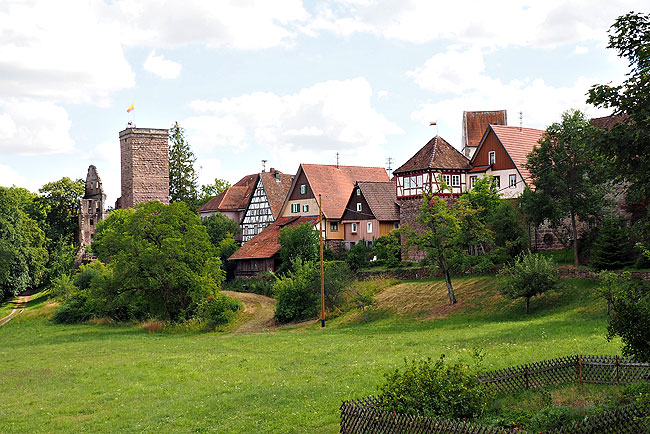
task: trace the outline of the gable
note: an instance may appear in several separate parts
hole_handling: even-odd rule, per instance
[[[493,171],[502,170],[516,169],[516,166],[508,154],[506,150],[492,129],[489,127],[483,139],[472,160],[472,166],[489,166],[489,152],[495,152],[495,164],[491,166]]]

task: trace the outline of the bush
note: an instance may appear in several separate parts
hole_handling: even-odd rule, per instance
[[[368,265],[368,257],[370,253],[370,249],[368,249],[364,240],[361,240],[351,247],[348,253],[345,261],[348,265],[350,269],[356,271]]]
[[[581,418],[581,415],[577,412],[569,407],[552,405],[544,408],[535,413],[532,417],[527,427],[527,431],[535,432],[548,431],[569,425],[572,422]]]
[[[623,219],[617,218],[610,218],[605,220],[599,228],[591,250],[591,266],[597,270],[613,270],[622,269],[631,262],[631,254],[632,248],[629,237],[629,232]]]
[[[226,283],[223,289],[226,290],[239,292],[252,293],[263,295],[270,297],[273,297],[273,286],[276,279],[271,273],[265,273],[258,279],[234,279]]]
[[[456,418],[467,418],[478,417],[486,410],[490,397],[489,392],[480,384],[476,372],[464,364],[446,364],[444,355],[434,362],[430,359],[409,362],[405,359],[405,365],[402,371],[398,368],[386,375],[386,382],[378,388],[381,395],[381,407],[387,410],[407,414],[421,415],[431,417]]]
[[[394,230],[383,236],[376,239],[373,246],[373,251],[379,261],[381,261],[386,267],[397,267],[401,262],[401,245],[400,236],[398,230]]]
[[[557,288],[559,284],[559,278],[555,270],[555,265],[552,260],[541,255],[531,254],[525,254],[516,258],[515,263],[511,266],[505,267],[499,272],[498,277],[502,285],[501,289],[501,293],[505,296],[512,299],[522,298],[526,298],[526,314],[529,314],[529,308],[530,298],[534,296]]]
[[[225,295],[220,292],[213,297],[211,296],[199,303],[196,316],[205,320],[206,320],[211,327],[227,324],[241,308],[242,306],[241,302]]]
[[[51,290],[50,295],[55,298],[67,297],[75,293],[77,289],[69,275],[65,274],[61,274],[53,280],[51,286]]]
[[[87,321],[93,317],[93,312],[90,312],[86,305],[87,297],[81,294],[77,294],[70,297],[58,308],[53,317],[54,322],[62,324],[72,324]]]

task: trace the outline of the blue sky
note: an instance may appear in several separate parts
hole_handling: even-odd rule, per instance
[[[460,148],[462,111],[507,109],[509,125],[519,125],[519,110],[525,127],[543,128],[559,119],[563,110],[578,107],[592,116],[607,115],[585,104],[585,94],[592,84],[622,81],[628,65],[607,48],[607,30],[616,17],[632,10],[646,13],[641,1],[466,1],[446,2],[393,0],[287,1],[242,0],[236,1],[22,1],[0,0],[0,185],[19,185],[35,191],[43,184],[63,177],[84,178],[89,164],[96,164],[111,204],[119,195],[119,134],[131,117],[125,110],[134,103],[134,121],[138,127],[166,128],[179,121],[196,155],[201,184],[218,177],[234,182],[243,176],[261,170],[261,159],[268,160],[267,166],[294,174],[300,162],[334,164],[338,151],[341,164],[384,166],[389,156],[398,167],[437,132],[428,122],[437,120],[439,135]]]

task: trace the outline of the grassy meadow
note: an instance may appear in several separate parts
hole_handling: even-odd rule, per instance
[[[484,370],[570,354],[618,354],[621,342],[607,342],[604,337],[606,324],[605,303],[593,295],[595,282],[575,280],[567,281],[565,290],[532,299],[530,316],[523,315],[523,300],[512,302],[499,297],[493,277],[469,277],[454,279],[459,303],[453,308],[446,305],[446,291],[442,280],[406,282],[384,287],[377,293],[366,324],[356,309],[328,322],[323,330],[315,324],[252,334],[215,333],[153,334],[135,326],[108,324],[58,325],[48,320],[55,307],[43,294],[35,296],[24,313],[0,330],[0,432],[211,432],[336,433],[339,429],[339,407],[342,400],[374,394],[385,372],[403,364],[403,358],[437,357],[444,352],[450,360],[469,360],[474,347],[485,350]]]

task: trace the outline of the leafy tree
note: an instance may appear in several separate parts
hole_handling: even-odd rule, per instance
[[[226,238],[222,239],[216,247],[217,247],[218,256],[220,257],[227,279],[233,279],[236,267],[236,262],[228,260],[229,257],[236,252],[239,248],[239,244],[236,242],[231,234],[228,234]]]
[[[415,242],[418,247],[427,253],[427,259],[437,264],[445,279],[450,303],[455,305],[456,301],[451,279],[449,257],[458,253],[458,239],[461,229],[457,213],[441,198],[432,194],[425,193],[417,221],[423,224],[425,228],[424,232],[415,238]]]
[[[233,220],[219,213],[214,214],[214,215],[201,219],[201,223],[205,226],[208,234],[213,245],[217,246],[225,239],[229,236],[232,237],[240,233],[240,228],[236,221]]]
[[[220,261],[206,231],[199,218],[183,201],[166,205],[157,202],[149,202],[132,209],[115,210],[104,220],[98,224],[98,230],[93,247],[100,260],[109,262],[114,274],[115,286],[107,288],[106,303],[116,306],[115,312],[121,312],[117,306],[128,312],[128,316],[137,317],[152,316],[159,319],[176,321],[187,316],[206,298],[215,295],[224,279]]]
[[[478,217],[482,223],[487,224],[491,216],[499,206],[502,201],[499,195],[498,189],[492,175],[488,175],[477,179],[471,190],[463,194],[461,197],[465,199],[472,208],[479,210]]]
[[[345,260],[348,265],[350,269],[356,271],[368,265],[368,257],[370,250],[367,246],[365,240],[361,240],[351,247],[347,255]]]
[[[170,130],[169,135],[170,142],[169,149],[169,178],[170,202],[176,202],[183,201],[192,209],[196,209],[199,205],[198,182],[198,176],[195,171],[194,166],[196,159],[185,137],[185,131],[176,121]]]
[[[562,121],[549,126],[539,145],[529,154],[527,166],[531,173],[532,181],[535,186],[535,191],[522,196],[521,201],[529,201],[527,209],[536,223],[541,223],[545,218],[555,225],[561,225],[567,219],[573,245],[575,266],[579,265],[578,238],[578,219],[586,221],[600,215],[606,203],[605,198],[606,186],[599,178],[603,173],[603,164],[591,145],[591,141],[594,134],[594,128],[582,112],[571,110],[562,114]]]
[[[487,216],[489,215],[483,207],[477,202],[472,203],[472,195],[462,195],[454,206],[452,211],[456,214],[459,226],[459,230],[457,234],[457,244],[461,247],[465,248],[470,254],[477,254],[486,255],[486,246],[493,243],[494,234],[487,224]]]
[[[373,250],[378,260],[388,267],[395,267],[401,264],[401,245],[399,229],[394,229],[387,234],[376,239],[373,245]]]
[[[320,251],[319,250],[319,235],[312,225],[307,223],[303,223],[294,227],[286,227],[281,230],[278,240],[281,246],[279,253],[282,262],[278,272],[285,272],[289,271],[296,260],[304,262],[315,261],[319,260]]]
[[[488,227],[492,229],[494,236],[493,242],[495,246],[504,248],[506,253],[509,257],[513,258],[523,253],[529,249],[529,243],[528,234],[523,224],[523,218],[521,212],[514,201],[502,199],[498,205],[492,212],[488,220]]]
[[[61,179],[44,185],[38,190],[41,194],[37,206],[40,206],[45,214],[45,224],[44,228],[47,238],[54,243],[61,238],[70,243],[75,242],[75,238],[78,228],[79,201],[83,196],[85,192],[85,183],[81,178],[74,181],[67,177]]]
[[[630,263],[631,243],[629,237],[629,233],[623,219],[619,218],[606,218],[599,228],[591,250],[591,266],[597,270],[612,270],[621,269]]]
[[[42,280],[48,256],[46,247],[44,234],[35,220],[28,216],[22,208],[24,204],[22,200],[22,189],[0,187],[0,300],[14,296],[27,289],[38,286]]]
[[[505,296],[512,299],[525,298],[526,302],[525,313],[529,313],[530,298],[535,296],[557,288],[559,284],[559,278],[555,270],[555,265],[552,259],[539,255],[529,253],[521,256],[517,257],[513,265],[503,268],[498,275],[502,285],[501,289],[501,293]]]
[[[647,149],[650,138],[650,93],[648,86],[650,71],[650,14],[645,14],[631,12],[618,18],[610,28],[608,48],[616,50],[619,57],[628,59],[630,71],[621,85],[596,85],[590,88],[588,102],[598,107],[611,108],[614,115],[621,115],[621,122],[608,129],[599,130],[595,144],[601,153],[612,160],[619,179],[630,181],[632,185],[627,192],[636,199],[647,198],[650,193],[650,154]]]
[[[201,186],[200,196],[199,201],[200,204],[204,204],[208,202],[212,198],[216,196],[231,186],[231,185],[228,181],[223,179],[215,178],[214,183]]]
[[[612,272],[603,271],[601,275],[601,292],[610,303],[614,313],[609,320],[607,335],[608,340],[620,335],[623,345],[622,351],[625,356],[629,356],[641,362],[650,362],[650,335],[648,331],[650,327],[650,284],[644,281],[632,280],[629,272],[624,272],[619,276]]]

